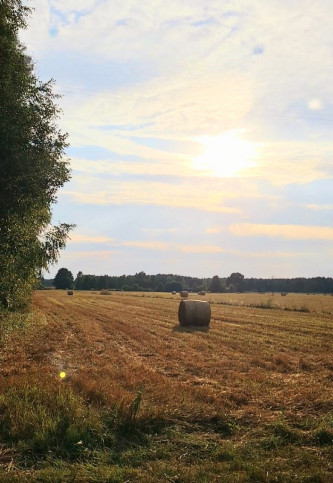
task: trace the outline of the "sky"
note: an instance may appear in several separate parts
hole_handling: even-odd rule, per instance
[[[68,268],[72,273],[120,275],[140,272],[178,274],[199,277],[226,276],[239,271],[247,278],[332,276],[333,246],[333,35],[332,30],[333,2],[329,0],[181,0],[35,0],[27,3],[35,9],[21,38],[36,65],[36,73],[41,80],[55,79],[55,91],[63,96],[59,101],[63,112],[58,124],[68,135],[72,179],[58,192],[58,203],[53,206],[53,222],[76,223],[76,227],[58,262],[45,277],[52,278],[61,267]]]

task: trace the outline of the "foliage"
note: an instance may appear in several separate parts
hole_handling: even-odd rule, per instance
[[[66,268],[63,268],[59,269],[53,281],[53,285],[58,289],[69,289],[73,288],[74,284],[74,279],[71,271],[70,271]]]
[[[209,291],[213,293],[221,293],[223,290],[223,286],[221,281],[217,274],[214,276],[213,276],[212,280],[209,286]]]
[[[65,242],[72,225],[66,224],[51,227],[51,205],[56,202],[57,190],[71,177],[68,162],[63,160],[64,151],[67,146],[66,137],[56,126],[59,110],[55,103],[57,96],[52,92],[53,80],[42,84],[34,74],[32,61],[25,53],[25,49],[18,39],[18,30],[26,25],[26,20],[29,10],[20,0],[2,0],[0,4],[0,187],[1,194],[0,203],[0,305],[7,307],[16,308],[26,304],[42,270],[57,260],[59,252],[65,246]]]
[[[304,278],[298,277],[289,279],[279,278],[264,279],[254,278],[244,279],[243,287],[244,291],[273,292],[285,292],[289,293],[293,292],[306,293],[333,293],[333,278],[329,277],[320,277]]]
[[[104,275],[100,276],[96,275],[84,275],[80,270],[75,280],[75,288],[78,290],[89,290],[93,289],[98,290],[102,289],[121,290],[126,286],[126,290],[133,290],[136,283],[140,290],[168,292],[184,290],[188,290],[194,292],[201,290],[206,291],[211,289],[212,278],[201,278],[169,274],[148,275],[142,272],[131,275],[114,276]],[[333,293],[333,278],[327,277],[280,279],[267,279],[245,278],[241,274],[240,285],[236,286],[231,283],[228,286],[228,292],[285,292],[289,293],[293,292],[314,293]],[[227,278],[219,277],[221,285],[221,291],[226,292],[226,284],[230,279],[231,276]],[[47,287],[48,280],[45,284]]]
[[[133,275],[112,276],[104,275],[100,276],[94,275],[86,275],[79,271],[75,280],[75,288],[78,290],[89,290],[94,289],[99,290],[104,289],[119,290],[134,291],[138,290],[143,291],[171,292],[174,291],[179,292],[185,287],[190,290],[197,291],[197,287],[200,287],[200,290],[205,290],[208,283],[209,279],[201,279],[193,277],[187,277],[183,276],[166,274],[148,275],[144,272],[140,272]]]
[[[231,291],[241,292],[243,291],[243,287],[244,275],[238,272],[234,272],[229,276],[227,280],[227,285],[230,287],[228,288],[232,287],[232,289]]]
[[[183,290],[183,287],[181,283],[174,280],[168,280],[165,285],[164,290],[166,292],[172,292],[174,291],[179,292]]]

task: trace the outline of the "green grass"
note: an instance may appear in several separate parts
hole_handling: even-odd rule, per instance
[[[141,481],[213,481],[223,474],[224,481],[316,481],[324,483],[328,481],[328,470],[322,463],[323,457],[331,454],[333,429],[332,418],[295,422],[282,415],[270,424],[255,427],[225,415],[206,418],[193,418],[189,415],[184,419],[154,419],[140,416],[139,402],[143,399],[140,391],[129,407],[99,407],[87,403],[67,385],[47,378],[27,383],[22,379],[2,390],[0,401],[0,441],[12,450],[15,463],[10,473],[0,470],[1,481],[39,481],[101,481],[124,481],[134,479]],[[290,463],[288,470],[279,470],[278,461],[288,459]]]

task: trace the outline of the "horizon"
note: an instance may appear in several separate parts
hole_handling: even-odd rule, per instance
[[[226,276],[222,276],[215,274],[211,276],[205,277],[200,277],[189,275],[170,273],[163,273],[159,272],[153,273],[147,273],[143,272],[146,276],[150,277],[159,275],[164,276],[171,276],[185,278],[191,278],[201,280],[208,280],[212,278],[217,275],[220,279],[224,280],[229,278],[231,274]],[[289,277],[261,277],[257,276],[246,277],[244,274],[244,280],[249,280],[253,279],[262,280],[278,280],[285,279],[283,280],[300,279],[313,279],[318,278],[333,279],[333,276],[329,277],[326,277],[319,275],[311,277],[301,277],[297,276]],[[134,277],[142,272],[142,271],[130,274],[124,273],[120,275],[100,274],[87,273],[83,273],[83,275],[99,277],[110,277],[121,278],[122,276],[129,277]],[[78,277],[72,271],[68,269],[72,274],[75,280]],[[55,277],[47,278],[43,276],[41,277],[45,280],[51,280]],[[59,270],[62,268],[68,268],[66,267],[60,267]]]
[[[53,206],[53,222],[76,223],[76,227],[58,262],[45,276],[54,277],[60,267],[67,267],[73,273],[112,273],[116,276],[126,273],[188,273],[190,277],[208,278],[213,273],[243,273],[246,278],[296,278],[331,277],[332,241],[333,143],[331,134],[333,119],[333,65],[331,59],[331,22],[333,5],[331,1],[269,2],[258,0],[249,3],[212,0],[207,6],[190,0],[136,4],[128,1],[70,0],[37,0],[26,30],[19,34],[35,64],[38,78],[45,81],[53,77],[63,114],[57,125],[69,134],[67,155],[71,159],[72,179],[58,193],[58,203]]]

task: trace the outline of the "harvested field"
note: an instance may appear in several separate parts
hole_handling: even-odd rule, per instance
[[[2,394],[0,423],[4,447],[0,447],[0,467],[5,475],[11,474],[14,482],[53,475],[66,482],[75,474],[78,481],[306,481],[329,482],[332,470],[333,404],[332,390],[333,374],[332,344],[333,338],[333,296],[289,294],[282,297],[262,294],[207,294],[199,299],[212,302],[211,328],[180,328],[177,315],[180,298],[167,294],[113,292],[108,298],[92,292],[74,292],[74,297],[68,297],[66,291],[41,291],[34,294],[33,315],[21,320],[21,326],[6,331],[3,322],[0,381]],[[62,398],[77,402],[60,443],[50,429],[36,450],[36,440],[14,427],[17,414],[10,416],[9,402],[14,398],[13,388],[25,395],[30,384],[42,409],[52,403],[45,401],[47,389]],[[78,413],[86,419],[85,429],[77,429]],[[59,376],[60,371],[67,374],[62,381]],[[75,435],[69,439],[68,430]],[[198,297],[190,293],[189,299]]]

